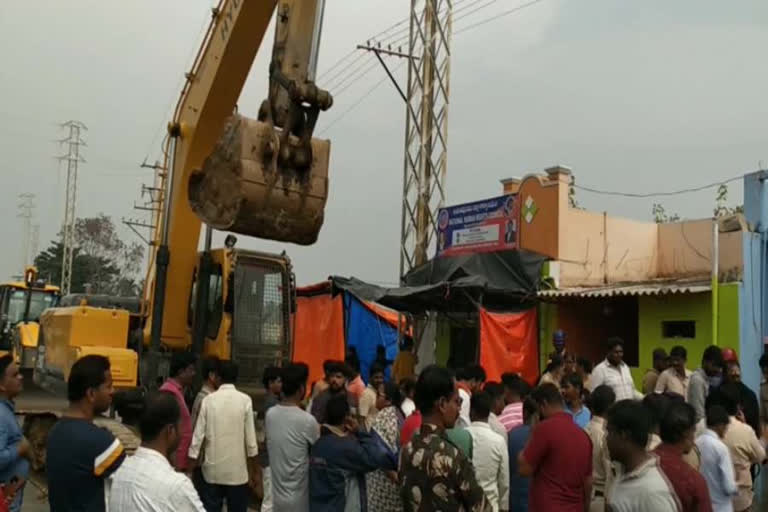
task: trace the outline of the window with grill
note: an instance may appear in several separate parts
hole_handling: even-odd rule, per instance
[[[666,339],[696,339],[696,321],[662,321],[662,337]]]

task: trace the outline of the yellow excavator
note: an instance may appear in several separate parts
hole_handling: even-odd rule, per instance
[[[237,249],[234,235],[228,236],[224,248],[211,249],[212,228],[253,237],[310,245],[317,240],[328,192],[329,141],[312,138],[319,113],[332,107],[331,95],[314,84],[325,0],[223,0],[212,11],[211,22],[182,91],[165,142],[165,162],[158,174],[163,204],[156,216],[150,263],[143,294],[140,327],[132,330],[129,311],[92,306],[85,300],[75,306],[47,309],[42,315],[34,379],[41,387],[61,393],[75,360],[92,353],[109,357],[116,389],[154,386],[167,372],[169,356],[178,351],[191,351],[196,354],[238,361],[243,388],[256,390],[265,366],[287,362],[292,356],[291,314],[295,287],[290,259],[284,254],[273,254]],[[238,115],[235,105],[273,15],[275,20],[275,37],[269,73],[269,92],[255,120]],[[203,251],[198,253],[202,223],[206,225]]]

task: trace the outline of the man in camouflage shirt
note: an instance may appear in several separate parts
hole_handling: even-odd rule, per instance
[[[433,365],[424,369],[419,377],[416,388],[416,403],[423,417],[421,429],[403,449],[400,465],[401,492],[405,512],[482,512],[492,510],[482,489],[478,484],[470,461],[457,446],[448,439],[445,430],[453,427],[459,415],[460,401],[453,376],[449,370]]]

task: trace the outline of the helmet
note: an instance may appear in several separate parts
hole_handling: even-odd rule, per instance
[[[727,362],[732,361],[738,361],[738,356],[734,350],[730,348],[726,348],[722,350],[723,361]]]
[[[559,329],[553,333],[553,341],[560,342],[565,342],[566,336],[565,332],[563,330]]]

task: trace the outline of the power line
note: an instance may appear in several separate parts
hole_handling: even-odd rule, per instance
[[[504,11],[493,16],[472,24],[464,27],[460,30],[456,31],[454,35],[458,35],[459,34],[478,27],[499,19],[522,10],[526,8],[542,2],[544,0],[532,0],[527,3],[523,4],[511,9]]]
[[[373,61],[373,63],[356,78],[335,92],[334,96],[337,97],[341,95],[345,91],[351,87],[355,83],[360,80],[367,75],[374,69],[378,67],[379,63],[377,61]]]
[[[372,55],[364,53],[361,53],[359,57],[350,63],[351,65],[361,60],[364,60],[361,64],[355,67],[352,71],[348,73],[339,80],[333,81],[340,75],[335,75],[332,79],[328,80],[328,81],[324,88],[330,91],[331,90],[339,87],[343,84],[350,78],[361,70],[369,65],[370,61],[374,59]]]
[[[340,115],[318,132],[319,135],[324,133],[341,120],[358,106],[377,89],[389,78],[386,76],[380,80],[353,104]],[[399,65],[394,68],[393,73],[400,69],[406,61],[402,61]]]
[[[672,191],[645,193],[639,193],[612,191],[601,190],[574,184],[572,186],[576,189],[600,195],[615,196],[633,198],[642,198],[665,197],[693,193],[698,192],[728,184],[732,182],[743,180],[743,175],[739,175],[728,179],[715,182],[700,186]]]

